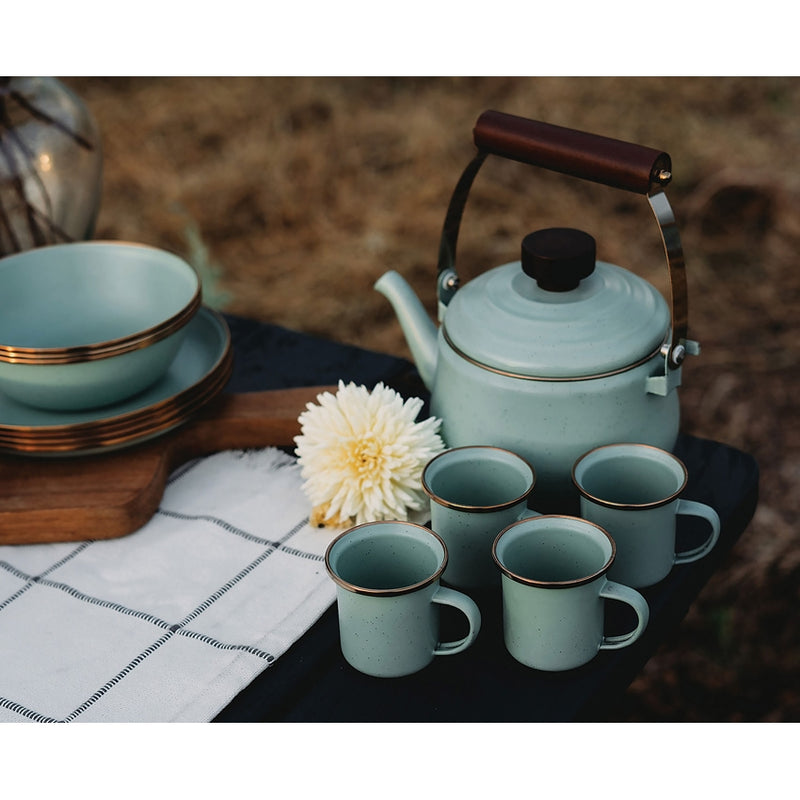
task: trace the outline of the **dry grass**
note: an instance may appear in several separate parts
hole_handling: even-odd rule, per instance
[[[105,151],[105,192],[97,236],[148,242],[189,255],[193,229],[221,270],[220,285],[206,288],[230,294],[229,311],[375,349],[408,355],[388,303],[370,286],[389,267],[404,273],[432,309],[438,237],[451,190],[473,152],[471,129],[481,111],[492,108],[661,148],[671,153],[676,175],[668,193],[681,224],[690,285],[691,335],[703,344],[703,355],[686,366],[682,394],[685,430],[753,453],[762,469],[761,500],[756,516],[726,565],[707,586],[676,634],[660,648],[631,688],[619,719],[668,720],[800,720],[800,640],[796,612],[800,598],[800,544],[797,531],[800,440],[795,406],[799,381],[800,183],[796,162],[800,132],[800,79],[720,79],[506,79],[502,78],[378,79],[115,79],[67,80],[86,100],[102,128]],[[462,228],[458,266],[464,280],[487,268],[516,258],[521,237],[530,230],[558,223],[582,227],[597,237],[600,257],[636,270],[664,288],[663,257],[655,226],[643,198],[491,158],[474,186]]]

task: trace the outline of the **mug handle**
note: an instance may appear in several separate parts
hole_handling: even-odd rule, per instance
[[[705,543],[693,549],[676,554],[674,564],[686,564],[697,560],[705,556],[715,545],[719,537],[721,525],[719,517],[716,511],[708,505],[693,501],[679,499],[676,514],[702,517],[711,525],[711,535]]]
[[[467,618],[469,625],[469,632],[463,639],[452,642],[438,643],[433,655],[451,655],[461,652],[471,645],[477,636],[481,626],[481,616],[479,608],[474,601],[465,594],[446,587],[440,586],[431,601],[443,605],[449,605],[461,611]]]
[[[600,597],[626,603],[633,607],[638,619],[637,626],[630,632],[614,636],[604,636],[599,649],[604,650],[620,649],[633,643],[642,635],[649,621],[649,607],[644,597],[637,591],[627,586],[611,581],[606,581],[605,585],[600,591]]]

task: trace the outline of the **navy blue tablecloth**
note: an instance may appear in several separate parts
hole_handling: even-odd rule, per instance
[[[716,549],[702,561],[677,567],[659,584],[643,591],[652,611],[647,631],[635,644],[622,650],[602,652],[586,666],[559,673],[544,673],[521,666],[506,652],[502,638],[501,598],[498,592],[471,593],[482,610],[482,630],[472,647],[457,656],[437,658],[422,672],[400,679],[373,679],[352,669],[340,654],[335,603],[312,629],[225,708],[215,721],[564,721],[603,718],[656,649],[678,625],[705,584],[723,562],[751,519],[757,505],[759,473],[755,459],[739,450],[708,440],[681,434],[675,451],[687,466],[690,477],[684,497],[710,504],[720,514],[722,529]],[[369,385],[382,381],[405,396],[427,396],[414,366],[405,360],[228,315],[234,347],[234,371],[226,391],[243,392],[296,386],[335,384],[339,379]],[[632,627],[626,606],[608,603],[607,632],[621,632]],[[704,533],[699,522],[680,516],[678,534],[682,547]],[[460,619],[443,616],[446,638],[457,636]]]

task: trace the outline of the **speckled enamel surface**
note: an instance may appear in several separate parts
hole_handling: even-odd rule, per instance
[[[333,541],[326,552],[326,567],[336,586],[341,649],[346,662],[361,672],[376,677],[398,677],[415,673],[427,666],[437,655],[457,654],[470,645],[478,634],[481,622],[480,611],[474,602],[464,594],[440,585],[439,577],[447,561],[447,548],[438,536],[422,526],[398,521],[366,523],[345,532]],[[439,641],[439,605],[452,605],[467,617],[469,632],[462,640],[443,643]]]
[[[573,669],[592,660],[600,650],[626,646],[636,640],[646,627],[649,613],[645,599],[635,590],[608,580],[606,574],[614,559],[614,542],[603,530],[581,519],[567,517],[541,516],[513,524],[500,534],[494,544],[495,557],[502,574],[503,622],[504,639],[507,650],[520,663],[539,670],[554,671]],[[633,606],[639,622],[633,631],[612,641],[604,637],[605,598],[609,596]]]
[[[594,449],[579,459],[574,468],[574,479],[581,492],[580,511],[582,517],[599,525],[609,532],[617,544],[616,558],[608,574],[611,579],[636,588],[652,586],[665,578],[679,560],[703,558],[713,547],[719,534],[719,519],[717,513],[707,505],[678,499],[687,481],[686,467],[673,454],[648,446],[622,443]],[[676,518],[679,513],[703,517],[708,523],[709,535],[704,544],[691,551],[691,556],[676,554]]]
[[[534,467],[537,477],[533,498],[535,506],[542,510],[563,511],[566,502],[578,501],[571,479],[572,465],[581,455],[596,446],[616,442],[639,441],[671,451],[678,435],[680,416],[678,393],[673,391],[664,396],[646,393],[646,379],[664,369],[663,361],[657,357],[633,369],[609,377],[571,382],[531,381],[502,375],[479,368],[459,356],[444,341],[440,331],[439,352],[431,403],[432,413],[442,419],[442,436],[449,447],[477,444],[495,445],[518,453]]]
[[[431,526],[445,541],[448,551],[448,564],[442,578],[448,584],[463,588],[499,587],[499,574],[491,556],[491,546],[497,534],[508,525],[526,515],[533,514],[527,507],[527,498],[535,484],[535,470],[515,453],[494,447],[480,446],[451,449],[434,458],[423,471],[423,486],[430,497]]]

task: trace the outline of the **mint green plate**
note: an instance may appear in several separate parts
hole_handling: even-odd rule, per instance
[[[175,424],[157,432],[162,433],[182,423],[185,419],[184,410],[194,409],[198,402],[210,399],[218,388],[217,384],[230,371],[231,353],[230,331],[223,317],[213,310],[201,307],[185,327],[186,335],[174,359],[162,378],[143,391],[123,401],[100,408],[77,411],[59,411],[37,408],[16,401],[0,392],[0,449],[47,454],[69,450],[83,453],[87,448],[112,435],[126,438],[125,444],[132,444],[152,436],[154,428],[161,425],[165,419],[172,419]]]

